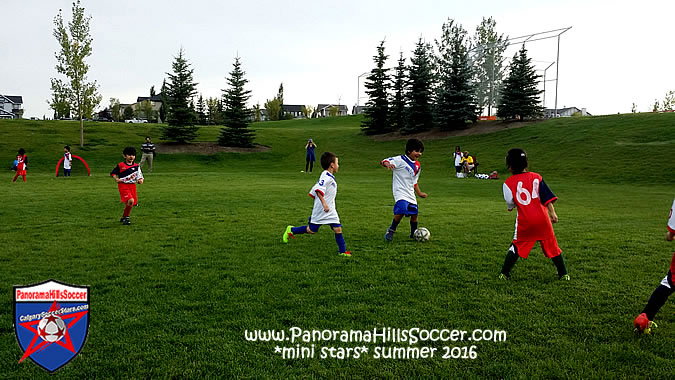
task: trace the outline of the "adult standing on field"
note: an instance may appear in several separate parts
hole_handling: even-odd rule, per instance
[[[156,153],[156,149],[155,145],[151,141],[150,136],[146,136],[145,143],[141,145],[142,157],[138,167],[142,167],[146,160],[147,160],[150,174],[152,172],[153,160]]]
[[[305,147],[306,151],[307,151],[306,156],[306,167],[304,172],[312,173],[313,167],[313,165],[316,159],[315,158],[315,150],[317,146],[313,141],[310,137]]]

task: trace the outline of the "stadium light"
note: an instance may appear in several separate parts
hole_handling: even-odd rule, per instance
[[[357,76],[357,89],[356,108],[357,113],[360,101],[360,78],[370,73],[370,71],[367,71]]]

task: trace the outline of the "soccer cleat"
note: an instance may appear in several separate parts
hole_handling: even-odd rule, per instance
[[[295,239],[294,235],[291,230],[294,227],[290,225],[288,225],[282,237],[282,242],[284,243],[288,243],[288,239],[289,237],[293,239]]]
[[[569,274],[566,274],[562,276],[559,279],[559,280],[570,281],[570,277]]]
[[[120,220],[120,222],[124,225],[129,225],[131,224],[130,221],[129,217],[125,217]]]
[[[351,251],[348,251],[340,253],[341,256],[351,257]]]
[[[499,280],[509,280],[510,278],[506,275],[502,273],[500,273],[498,277]]]
[[[648,319],[646,313],[643,313],[636,317],[634,321],[635,332],[640,334],[644,333],[645,334],[651,334],[653,328],[657,328],[658,327],[656,323]]]
[[[384,236],[385,240],[388,241],[393,241],[394,231],[390,229],[388,229]]]

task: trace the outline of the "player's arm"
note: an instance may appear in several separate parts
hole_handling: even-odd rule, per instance
[[[667,241],[671,241],[675,240],[675,233],[672,232],[674,231],[668,230],[666,234],[666,239]]]
[[[330,210],[326,202],[325,201],[324,196],[322,192],[317,190],[316,192],[317,196],[321,202],[324,210],[325,212],[329,212]]]
[[[548,213],[552,223],[557,223],[558,221],[558,217],[555,211],[553,203],[555,202],[549,202],[546,207],[547,207]]]
[[[511,211],[516,207],[514,198],[511,190],[505,182],[503,185],[503,193],[504,199],[507,205],[508,211]]]
[[[112,174],[111,176],[115,179],[116,183],[121,183],[123,182],[119,177],[117,174]]]
[[[426,198],[428,195],[420,190],[420,189],[417,183],[416,185],[415,183],[414,188],[416,195],[422,198]]]
[[[380,162],[380,165],[388,169],[392,170],[396,168],[396,167],[389,159],[385,159]]]

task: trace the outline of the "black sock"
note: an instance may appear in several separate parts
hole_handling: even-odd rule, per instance
[[[392,221],[392,223],[390,227],[389,228],[390,230],[395,231],[397,227],[400,222],[397,222],[395,218]]]
[[[418,222],[414,222],[411,220],[410,224],[411,230],[410,237],[414,237],[414,233],[417,229],[418,225]]]
[[[518,259],[519,256],[517,255],[515,246],[512,245],[507,254],[502,268],[501,273],[508,277],[510,276],[510,273],[513,267],[516,263]]]
[[[643,313],[646,313],[649,320],[653,320],[656,314],[663,305],[664,305],[668,298],[675,290],[674,290],[663,285],[661,285],[655,289],[643,311]]]
[[[568,274],[567,268],[566,267],[566,263],[562,253],[561,254],[557,256],[552,258],[552,260],[557,269],[558,273],[558,276],[561,277],[567,274]]]

